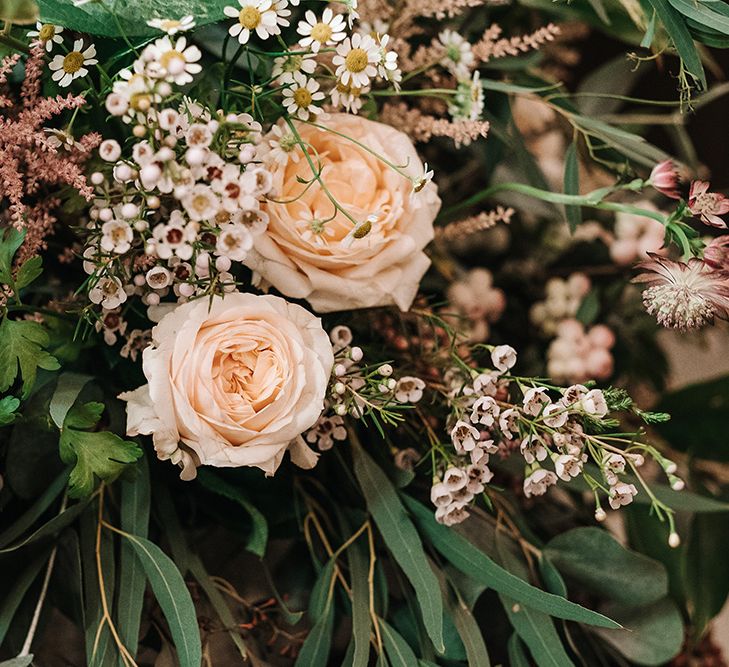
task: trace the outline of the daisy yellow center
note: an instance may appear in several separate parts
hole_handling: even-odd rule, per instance
[[[168,69],[171,63],[176,60],[180,60],[184,62],[185,58],[183,54],[179,51],[174,49],[172,49],[163,53],[160,58],[160,63],[164,69]]]
[[[331,37],[333,32],[330,26],[326,23],[318,22],[312,29],[311,34],[311,38],[316,41],[322,43],[328,41]]]
[[[72,51],[65,56],[62,65],[64,72],[73,74],[79,71],[82,67],[84,62],[84,58],[83,54],[77,51]]]
[[[255,29],[261,23],[261,12],[254,7],[248,6],[240,10],[239,15],[239,23],[245,28],[249,30]]]
[[[310,92],[305,88],[302,87],[295,90],[293,97],[294,101],[298,107],[305,108],[309,106],[312,102],[312,96]]]
[[[39,33],[39,39],[44,42],[51,40],[55,35],[55,26],[48,24],[41,26]]]
[[[350,72],[357,73],[364,71],[368,63],[368,54],[364,49],[358,48],[353,48],[347,55],[345,59],[345,66]]]
[[[181,27],[181,22],[177,20],[165,20],[161,22],[160,26],[163,31],[167,31],[177,29]]]

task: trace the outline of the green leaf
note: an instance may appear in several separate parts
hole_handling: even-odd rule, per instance
[[[243,492],[207,469],[199,469],[197,480],[207,489],[239,504],[249,514],[252,524],[246,547],[250,552],[262,559],[265,554],[268,538],[268,524],[265,517],[248,499]]]
[[[378,619],[379,624],[385,650],[391,666],[394,667],[411,667],[417,663],[417,659],[409,644],[405,640],[395,629],[382,619]]]
[[[526,653],[526,649],[518,634],[514,632],[509,639],[507,647],[508,647],[509,667],[531,667]]]
[[[368,563],[361,546],[356,542],[347,549],[350,576],[352,607],[352,635],[353,651],[351,663],[351,667],[367,667],[370,653],[370,642],[371,618],[369,608],[370,598],[368,580]]]
[[[10,553],[46,537],[55,535],[74,521],[83,512],[87,505],[87,502],[79,502],[69,507],[55,516],[37,529],[28,536],[18,542],[0,549],[0,554],[5,553]]]
[[[91,2],[76,8],[67,0],[38,0],[42,22],[56,23],[70,29],[90,34],[116,37],[124,34],[128,37],[136,36],[163,35],[160,31],[149,27],[146,22],[153,18],[168,18],[192,15],[199,26],[225,19],[223,8],[231,3],[227,0],[106,0],[102,3]]]
[[[334,575],[334,560],[330,560],[322,570],[312,592],[309,608],[309,615],[315,622],[302,646],[298,657],[295,663],[296,667],[307,667],[315,665],[326,665],[328,662],[332,639],[334,615],[333,593]]]
[[[597,633],[629,660],[640,665],[662,665],[668,662],[680,652],[684,639],[684,628],[679,610],[671,600],[665,598],[649,606],[625,609],[613,604],[605,610],[619,620],[625,629],[620,630],[611,630],[597,629]]]
[[[597,289],[593,288],[585,297],[580,304],[575,315],[576,319],[587,326],[591,325],[596,319],[600,310],[600,301],[598,291]]]
[[[0,645],[2,645],[15,615],[24,597],[48,560],[49,553],[44,552],[31,560],[29,565],[25,568],[20,576],[16,578],[11,587],[5,594],[0,604]]]
[[[724,427],[729,419],[729,375],[708,381],[690,385],[678,390],[665,394],[655,409],[670,412],[672,420],[655,426],[660,434],[677,450],[688,453],[693,456],[723,462],[729,462],[729,439],[723,437]],[[696,419],[697,414],[701,415],[701,419]]]
[[[13,423],[17,416],[16,412],[20,404],[20,400],[12,396],[6,396],[0,400],[0,427],[8,425]]]
[[[49,342],[48,334],[39,323],[27,320],[13,321],[5,317],[0,323],[0,392],[5,391],[11,387],[19,373],[22,379],[22,394],[23,398],[27,397],[35,382],[38,367],[47,370],[56,370],[60,367],[57,359],[43,349]]]
[[[513,628],[527,646],[538,667],[570,667],[574,664],[566,652],[552,620],[548,615],[531,609],[516,602],[511,598],[500,594],[500,599]],[[526,578],[529,573],[525,565],[513,554],[505,543],[505,538],[497,533],[496,545],[498,553],[504,567],[519,577]]]
[[[227,630],[229,635],[236,646],[242,659],[246,661],[248,654],[248,650],[242,637],[236,629],[237,623],[225,599],[211,578],[200,558],[195,554],[189,555],[190,572],[199,584],[205,593],[223,625]]]
[[[605,616],[535,587],[504,569],[467,539],[453,530],[436,522],[432,512],[410,497],[403,495],[403,499],[420,529],[438,551],[457,568],[473,579],[483,583],[494,590],[509,596],[515,600],[534,609],[556,617],[602,627],[614,628],[620,625]]]
[[[714,11],[704,3],[699,0],[691,0],[691,3],[684,0],[668,0],[671,6],[685,17],[693,20],[702,25],[725,35],[729,35],[729,17],[722,13]]]
[[[92,432],[80,429],[93,428],[100,418],[104,408],[101,403],[88,403],[71,407],[66,416],[60,437],[59,446],[61,458],[65,463],[74,464],[69,479],[69,495],[76,498],[86,496],[92,493],[95,485],[95,477],[107,481],[115,479],[124,469],[127,464],[135,462],[141,457],[142,451],[136,443],[124,440],[111,432]]]
[[[57,385],[50,402],[49,411],[54,423],[59,429],[63,428],[64,422],[69,411],[74,404],[84,386],[93,378],[91,376],[74,373],[64,373],[59,377]],[[89,426],[94,426],[94,422]]]
[[[200,635],[195,609],[190,593],[181,574],[171,559],[156,545],[147,539],[126,533],[123,536],[130,542],[141,562],[155,596],[167,621],[177,652],[181,667],[199,667],[202,661],[202,655]]]
[[[479,626],[471,612],[465,604],[457,600],[451,600],[449,606],[456,628],[465,648],[468,667],[490,667],[490,662],[488,652]]]
[[[662,564],[641,554],[627,550],[606,531],[595,527],[579,527],[556,536],[545,546],[544,553],[561,573],[579,585],[579,590],[586,590],[626,606],[639,606],[652,603],[666,596],[668,591],[668,577]]]
[[[425,627],[436,649],[442,653],[445,649],[443,635],[443,603],[437,579],[430,567],[417,531],[408,516],[393,486],[385,474],[365,452],[361,446],[356,445],[352,447],[355,475],[362,489],[369,510],[388,548],[414,588],[422,614]]]
[[[675,47],[687,70],[697,83],[701,89],[705,89],[707,85],[704,69],[698,52],[681,13],[677,11],[665,0],[648,0],[659,18]]]
[[[579,195],[579,166],[577,156],[577,149],[576,142],[572,141],[565,154],[565,160],[563,184],[565,194],[574,195]],[[574,233],[577,227],[582,221],[581,206],[567,205],[565,208],[565,215],[571,232]]]
[[[42,259],[40,256],[36,256],[29,259],[22,264],[18,270],[15,281],[15,285],[18,290],[27,286],[42,274]]]
[[[121,640],[132,656],[136,656],[146,584],[146,578],[139,559],[129,541],[123,541],[120,548],[119,571],[119,587],[117,611],[117,627]],[[150,492],[149,470],[146,462],[143,458],[137,468],[138,473],[133,480],[122,480],[120,500],[120,526],[123,531],[143,538],[147,537],[149,524],[150,508]]]
[[[30,654],[22,656],[18,656],[9,660],[4,661],[0,662],[0,667],[27,667],[32,664],[34,658],[34,654]]]
[[[0,235],[0,283],[8,285],[12,285],[13,281],[12,275],[13,257],[25,238],[25,231],[20,231],[11,226]]]
[[[66,487],[68,472],[64,471],[49,484],[43,494],[37,498],[30,508],[23,513],[14,523],[3,531],[0,535],[0,547],[3,547],[15,540],[34,524]]]
[[[729,542],[729,517],[722,515],[698,515],[693,518],[684,561],[686,572],[686,593],[688,598],[692,624],[697,636],[701,636],[708,623],[722,610],[729,593],[729,566],[724,549]]]

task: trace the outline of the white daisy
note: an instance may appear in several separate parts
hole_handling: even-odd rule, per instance
[[[187,15],[178,20],[172,19],[165,19],[157,18],[147,21],[147,25],[165,32],[169,35],[174,35],[179,32],[189,31],[196,26],[193,15]]]
[[[87,67],[98,63],[95,46],[92,44],[82,51],[83,45],[83,39],[77,39],[74,43],[73,50],[64,56],[60,55],[56,55],[49,65],[50,69],[53,70],[52,79],[57,82],[60,87],[67,87],[75,78],[84,77],[88,75],[88,71]]]
[[[398,54],[393,50],[388,50],[387,46],[390,36],[386,34],[378,37],[376,40],[379,44],[380,60],[378,66],[378,73],[382,78],[395,84],[395,89],[399,91],[399,84],[402,78],[402,74],[399,69],[397,62]]]
[[[305,20],[300,21],[296,31],[303,36],[298,42],[303,48],[310,47],[315,54],[325,45],[332,45],[343,40],[346,35],[345,29],[346,25],[342,15],[335,15],[331,8],[327,7],[322,14],[321,20],[317,20],[316,15],[309,9],[305,14]]]
[[[279,25],[287,25],[288,21],[279,17],[280,13],[284,15],[291,12],[285,9],[285,2],[279,10],[279,3],[274,4],[271,0],[239,0],[240,9],[230,6],[224,7],[224,14],[229,17],[238,19],[238,23],[230,27],[229,32],[232,37],[237,37],[240,44],[245,44],[249,41],[251,33],[255,32],[260,39],[264,40],[273,35],[281,33]]]
[[[438,35],[438,39],[445,48],[445,56],[442,62],[443,66],[460,79],[468,77],[475,60],[472,50],[471,44],[462,36],[458,33],[452,30],[445,30]]]
[[[293,84],[288,88],[283,91],[283,103],[288,113],[296,116],[302,120],[308,120],[311,113],[317,115],[322,113],[322,109],[314,104],[324,99],[326,95],[319,90],[320,85],[314,78],[308,78],[299,72],[293,75]]]
[[[293,83],[293,74],[300,73],[311,75],[315,70],[317,65],[314,54],[303,55],[295,54],[274,58],[274,66],[271,75],[274,81],[279,84]]]
[[[336,47],[336,55],[332,58],[333,65],[337,68],[335,74],[344,85],[350,85],[360,87],[368,86],[370,79],[377,75],[377,66],[380,60],[379,47],[373,38],[368,35],[355,34],[350,38],[346,39]]]
[[[340,80],[330,92],[331,101],[334,107],[338,107],[342,106],[347,112],[356,114],[363,105],[362,94],[368,93],[370,89],[369,86],[363,87],[364,88],[343,84]]]
[[[62,44],[62,39],[61,34],[63,31],[63,27],[51,24],[43,24],[40,22],[36,22],[36,30],[29,31],[27,34],[28,37],[36,38],[33,42],[38,42],[44,45],[47,52],[51,52],[53,48],[53,44]]]
[[[268,144],[269,148],[266,154],[266,158],[274,161],[282,166],[287,166],[289,159],[296,163],[299,161],[301,151],[297,150],[298,146],[298,142],[293,133],[286,131],[281,125],[274,125],[269,136]]]
[[[154,65],[150,70],[155,72],[158,76],[178,85],[184,85],[193,81],[193,74],[197,74],[203,69],[198,62],[202,55],[199,49],[193,45],[187,46],[187,39],[180,36],[174,44],[169,37],[165,36],[146,47],[142,55],[143,60]]]

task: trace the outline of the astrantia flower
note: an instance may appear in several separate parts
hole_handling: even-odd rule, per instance
[[[707,192],[710,185],[708,182],[696,180],[692,182],[690,187],[688,205],[689,210],[695,215],[700,217],[701,221],[710,226],[721,228],[728,228],[726,222],[718,216],[729,213],[729,198],[719,193]]]
[[[60,36],[64,29],[60,26],[49,24],[43,24],[40,22],[36,22],[36,30],[29,31],[27,34],[28,37],[35,38],[34,43],[36,41],[44,45],[47,52],[51,52],[54,44],[61,44],[63,40],[61,36]]]
[[[680,183],[680,175],[675,163],[671,160],[666,160],[657,164],[651,172],[649,179],[650,184],[659,192],[670,198],[676,199],[680,199],[681,195],[679,187]]]
[[[684,330],[703,327],[713,322],[715,317],[726,319],[729,315],[729,272],[711,269],[708,264],[696,258],[689,259],[688,263],[674,261],[652,254],[651,259],[638,265],[644,272],[634,278],[634,282],[646,283],[648,287],[643,291],[643,302],[646,309],[664,327]]]
[[[165,19],[157,18],[147,21],[147,25],[165,32],[169,35],[173,35],[179,32],[183,32],[188,31],[195,27],[194,17],[191,15],[187,15],[178,20],[172,19]]]
[[[715,238],[705,247],[703,256],[706,263],[712,268],[717,269],[729,270],[729,235],[723,235]]]
[[[238,19],[238,23],[230,27],[229,32],[232,37],[237,37],[240,44],[246,44],[249,40],[251,35],[254,31],[262,41],[273,35],[280,33],[279,20],[276,9],[273,4],[272,0],[239,0],[240,9],[230,6],[224,7],[224,14],[229,17]]]
[[[74,43],[73,49],[66,55],[56,55],[49,65],[50,69],[53,70],[52,79],[57,82],[60,87],[67,87],[75,78],[84,77],[89,73],[87,67],[98,63],[95,46],[91,44],[83,51],[83,39],[77,39]]]
[[[358,33],[347,39],[336,47],[336,54],[331,61],[336,68],[335,74],[343,84],[361,87],[367,86],[371,79],[377,75],[377,68],[380,58],[379,47],[373,38],[368,35],[362,35]]]
[[[346,35],[344,18],[339,14],[335,15],[330,7],[323,10],[322,18],[318,21],[313,11],[309,10],[305,13],[305,20],[300,21],[296,32],[302,36],[298,43],[304,48],[310,47],[313,53],[318,53],[321,47],[327,45],[332,45],[343,40]]]
[[[325,94],[319,90],[319,84],[314,78],[308,78],[304,75],[296,72],[293,76],[293,82],[291,86],[283,90],[283,104],[289,114],[297,117],[303,120],[308,120],[311,114],[317,115],[322,113],[321,107],[316,106],[315,102],[320,102],[325,98]]]

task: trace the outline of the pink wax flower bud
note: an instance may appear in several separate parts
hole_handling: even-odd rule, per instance
[[[680,190],[680,175],[675,163],[671,160],[665,160],[655,165],[650,175],[649,181],[656,190],[668,197],[675,199],[680,199],[681,195]]]

